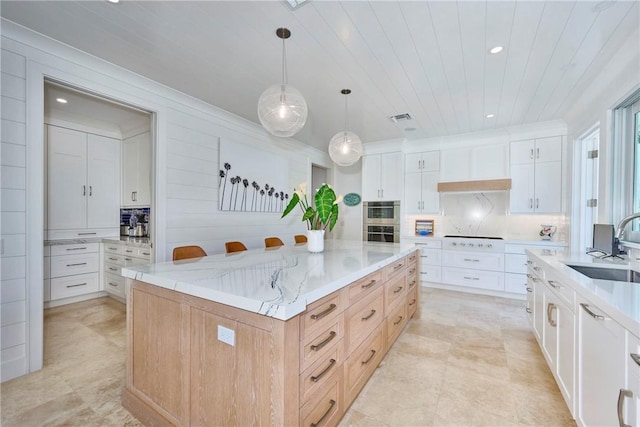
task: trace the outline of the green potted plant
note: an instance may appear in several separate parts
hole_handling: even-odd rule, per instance
[[[317,191],[314,197],[315,206],[309,203],[306,192],[307,183],[301,183],[298,189],[294,189],[294,194],[282,214],[282,218],[286,216],[293,211],[296,206],[299,206],[302,212],[302,221],[306,221],[308,230],[307,235],[308,240],[307,247],[310,252],[322,252],[324,249],[324,234],[327,226],[331,232],[337,222],[339,211],[339,204],[342,200],[342,196],[337,197],[333,189],[325,183]]]

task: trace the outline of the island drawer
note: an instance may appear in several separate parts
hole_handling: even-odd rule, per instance
[[[417,284],[419,279],[418,278],[418,270],[417,266],[409,266],[407,272],[407,279],[406,277],[407,289],[409,290],[413,289]]]
[[[406,257],[408,265],[410,265],[413,263],[417,263],[419,255],[419,251],[417,250],[410,254]]]
[[[345,310],[346,306],[344,299],[344,294],[341,290],[331,294],[314,302],[308,306],[306,311],[302,315],[300,331],[300,339],[303,343],[306,337],[316,334],[320,331],[324,330],[335,322],[336,318]]]
[[[406,268],[407,262],[407,257],[404,257],[390,264],[384,268],[384,278],[387,280],[391,278],[395,275],[400,273]]]
[[[406,289],[407,291],[406,276],[404,275],[400,275],[391,279],[386,283],[385,288],[385,313],[389,313],[400,301],[406,301]]]
[[[386,338],[387,336],[386,348],[389,349],[393,344],[402,331],[407,322],[407,304],[399,304],[386,318]]]
[[[300,408],[300,425],[307,426],[336,426],[343,416],[345,407],[343,393],[343,384],[342,375],[336,375],[335,379],[326,388],[326,392],[321,394],[315,399],[309,401]]]
[[[345,398],[346,396],[345,408],[351,404],[367,381],[382,359],[384,352],[384,339],[383,341],[384,332],[383,327],[378,327],[371,333],[361,345],[354,350],[345,363]]]
[[[419,288],[415,287],[409,290],[409,292],[407,302],[407,307],[408,311],[407,315],[410,319],[415,313],[417,309],[418,303],[418,289]]]
[[[382,322],[384,318],[384,305],[383,288],[378,288],[365,298],[353,305],[346,312],[345,316],[346,344],[347,354],[349,354],[362,343],[372,330],[378,327]]]
[[[317,361],[325,357],[330,354],[338,343],[342,344],[342,340],[344,336],[344,320],[342,312],[334,321],[325,328],[318,331],[314,334],[309,334],[300,349],[300,353],[301,361],[300,360],[301,371],[304,371]]]
[[[312,397],[322,393],[326,386],[334,381],[336,375],[341,374],[343,369],[344,355],[342,341],[339,341],[336,345],[332,347],[331,351],[307,368],[300,376],[300,400],[301,404],[308,402]]]
[[[364,295],[366,295],[371,292],[383,285],[382,272],[379,270],[360,279],[354,282],[350,285],[348,289],[349,297],[349,302],[352,304],[362,299]]]

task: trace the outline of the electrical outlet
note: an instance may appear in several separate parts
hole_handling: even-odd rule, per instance
[[[235,331],[231,329],[218,325],[218,340],[223,342],[231,346],[235,346]]]

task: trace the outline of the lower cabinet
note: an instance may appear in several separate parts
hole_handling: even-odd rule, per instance
[[[640,426],[640,337],[634,335],[627,331],[627,349],[626,356],[627,376],[625,389],[620,391],[620,396],[622,409],[619,413],[619,425]]]
[[[579,387],[578,421],[581,426],[612,426],[619,425],[618,408],[618,402],[621,397],[621,389],[625,389],[625,331],[623,327],[611,319],[604,313],[596,307],[581,301],[578,318],[579,326],[579,362],[578,376],[580,380]]]
[[[100,267],[99,248],[99,243],[74,243],[72,244],[56,244],[50,246],[48,252],[49,256],[45,257],[44,286],[44,300],[53,305],[63,304],[76,301],[62,301],[67,298],[78,297],[100,291],[99,274]]]
[[[105,242],[103,245],[104,290],[122,299],[126,299],[125,279],[119,274],[122,267],[141,265],[147,264],[151,262],[151,248],[131,246],[119,243]]]

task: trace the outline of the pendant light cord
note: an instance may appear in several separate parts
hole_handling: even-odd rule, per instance
[[[283,53],[282,54],[282,84],[285,85],[287,84],[287,80],[286,61],[285,39],[286,38],[282,38],[282,45],[283,43],[282,49]]]
[[[348,94],[345,94],[345,128],[344,126],[345,133],[348,129],[347,125],[348,125],[347,119],[348,117],[347,100]]]

